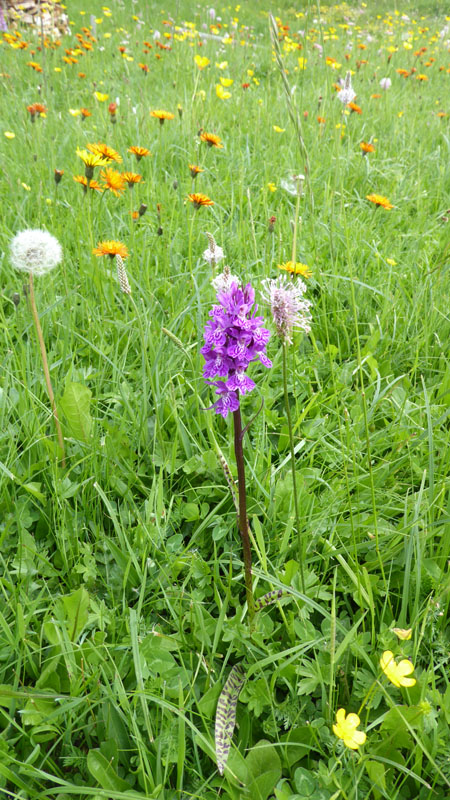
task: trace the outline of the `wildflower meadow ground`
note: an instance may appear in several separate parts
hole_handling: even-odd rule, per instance
[[[450,262],[450,15],[439,0],[391,3],[243,2],[229,5],[181,0],[142,3],[65,0],[58,27],[46,24],[56,5],[43,2],[32,27],[1,3],[0,24],[0,544],[0,795],[16,799],[225,800],[443,800],[450,796],[450,442],[449,276]]]

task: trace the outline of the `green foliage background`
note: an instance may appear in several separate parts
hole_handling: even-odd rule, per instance
[[[78,47],[74,34],[43,54],[25,29],[28,50],[1,44],[0,237],[2,359],[0,371],[0,590],[0,786],[7,798],[113,798],[278,798],[446,798],[449,791],[449,427],[448,289],[449,191],[449,51],[439,33],[447,23],[442,3],[421,3],[416,20],[410,7],[386,19],[379,4],[321,7],[280,2],[275,10],[289,30],[281,44],[287,75],[299,113],[310,166],[301,211],[297,258],[312,268],[307,290],[314,307],[311,337],[296,335],[290,352],[289,388],[295,427],[296,465],[306,558],[306,593],[300,591],[280,345],[274,335],[268,348],[274,369],[252,371],[259,388],[241,404],[246,423],[265,404],[245,439],[249,515],[253,536],[255,595],[285,587],[290,595],[257,615],[257,631],[250,639],[244,603],[243,566],[234,508],[218,457],[220,450],[235,473],[231,424],[204,410],[213,400],[201,376],[203,327],[214,299],[210,268],[202,257],[208,229],[224,249],[232,271],[256,287],[291,256],[295,199],[282,189],[282,178],[305,170],[271,48],[266,12],[270,4],[249,3],[215,8],[237,44],[163,37],[185,21],[210,26],[207,4],[111,4],[111,17],[99,5],[69,5],[72,35],[97,14],[97,43],[73,64],[63,62],[64,49]],[[62,267],[36,282],[37,301],[66,440],[68,467],[61,466],[22,276],[9,266],[8,244],[18,230],[43,226],[59,239],[65,252]],[[145,181],[122,196],[86,196],[71,176],[82,172],[75,148],[101,140],[121,152],[124,169],[139,171]],[[243,662],[248,674],[237,708],[237,726],[224,778],[215,769],[213,728],[217,700],[232,665]],[[125,241],[132,298],[121,295],[112,262],[90,254],[99,240]],[[383,677],[378,663],[384,649],[413,660],[417,686],[398,690]],[[331,730],[339,707],[359,714],[368,742],[356,753],[348,751]],[[345,115],[332,85],[350,69],[362,114]],[[186,198],[193,189],[209,195],[216,205],[195,211]],[[217,133],[225,145],[221,151],[199,144],[199,129]],[[387,196],[395,208],[387,212],[364,199],[372,192]],[[31,124],[26,105],[45,101],[48,113]],[[148,146],[154,155],[137,163],[126,149],[132,145]],[[221,75],[234,79],[226,102],[215,95]],[[163,127],[148,115],[156,107],[176,113]],[[411,641],[398,641],[391,628],[413,628]],[[118,97],[117,123],[112,126],[106,106]],[[193,63],[196,52],[212,60],[202,73]],[[147,203],[147,214],[136,224],[128,213]],[[376,152],[364,158],[358,144],[372,139]],[[171,50],[158,50],[153,30],[158,29]],[[85,121],[68,113],[83,106],[93,113]],[[204,167],[194,185],[187,164]],[[378,84],[386,75],[393,81],[387,93]],[[43,64],[43,74],[26,65],[31,59]],[[418,69],[404,80],[396,68]],[[95,100],[94,90],[110,95],[106,103]],[[340,68],[327,66],[325,56],[336,58]],[[53,169],[65,170],[57,188]],[[298,56],[307,58],[306,70],[298,70]]]

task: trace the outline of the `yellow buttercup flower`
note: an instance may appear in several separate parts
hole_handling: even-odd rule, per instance
[[[416,679],[408,677],[414,670],[414,665],[407,659],[403,659],[397,664],[391,651],[384,651],[380,660],[380,665],[384,673],[394,686],[398,687],[413,687],[416,683]]]
[[[285,129],[282,128],[276,125],[273,125],[273,130],[276,132],[280,133],[285,132]]]
[[[103,94],[95,90],[94,95],[99,102],[104,102],[108,100],[109,96],[108,94]]]
[[[231,86],[234,82],[234,80],[230,78],[219,77],[221,78],[219,79],[222,86],[227,88]]]
[[[5,137],[9,139],[14,139],[16,134],[11,131],[5,131],[4,134]]]
[[[410,640],[412,636],[412,628],[407,629],[393,628],[392,630],[397,636],[401,640]],[[386,259],[387,263],[394,265],[397,263],[392,259]]]
[[[201,56],[197,54],[194,57],[194,61],[197,66],[200,70],[202,70],[210,64],[210,60],[205,56]]]
[[[219,99],[226,100],[230,98],[231,98],[231,93],[226,91],[221,84],[217,84],[216,87],[216,94]]]
[[[276,185],[272,182],[269,182],[267,185],[267,186],[271,192],[275,192],[277,189]]]
[[[352,750],[356,750],[366,742],[366,733],[356,730],[360,724],[360,719],[358,715],[353,713],[346,715],[345,709],[341,708],[336,712],[336,723],[333,727],[333,731],[337,737],[343,740],[345,745]]]

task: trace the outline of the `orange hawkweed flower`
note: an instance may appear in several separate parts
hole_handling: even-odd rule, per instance
[[[317,117],[317,122],[320,124],[325,124],[326,120],[326,119],[320,116]]]
[[[162,110],[153,110],[150,112],[150,116],[154,118],[159,119],[161,125],[163,124],[165,120],[170,120],[174,119],[175,115],[173,113]]]
[[[102,143],[96,143],[92,144],[87,144],[86,146],[89,151],[93,153],[101,156],[106,159],[110,162],[114,161],[118,163],[121,163],[123,159],[117,151],[110,147],[106,144]]]
[[[63,176],[64,172],[64,170],[60,170],[56,169],[54,171],[54,179],[57,186],[60,182]]]
[[[146,148],[137,146],[133,146],[128,149],[128,151],[136,156],[137,161],[140,161],[142,157],[152,155],[150,151]]]
[[[410,73],[408,70],[401,68],[399,68],[395,70],[399,75],[405,78],[409,77]]]
[[[194,204],[195,210],[202,206],[211,206],[215,203],[207,196],[203,194],[199,193],[188,194],[188,199]]]
[[[92,115],[90,111],[89,110],[85,108],[81,108],[80,110],[82,118],[83,119],[84,119],[91,116]]]
[[[117,108],[118,107],[116,103],[115,102],[111,102],[108,106],[108,111],[112,116],[116,114]]]
[[[132,189],[136,183],[140,183],[142,180],[142,176],[133,172],[123,172],[122,175],[123,180],[127,183],[130,189]]]
[[[204,171],[203,169],[196,165],[190,164],[188,166],[190,171],[191,177],[194,178],[200,173]]]
[[[351,102],[347,104],[347,107],[354,113],[362,114],[362,109],[358,105],[353,102]]]
[[[34,61],[29,61],[28,63],[27,61],[27,66],[29,66],[37,72],[41,73],[43,70],[39,63],[33,62]]]
[[[127,258],[129,254],[126,245],[119,241],[110,240],[112,241],[107,241],[99,242],[96,248],[92,251],[97,257],[107,255],[111,257],[111,259],[118,255],[123,259]]]
[[[88,184],[88,179],[84,176],[80,175],[77,175],[72,178],[81,185],[83,186],[85,194],[87,192]],[[92,179],[89,182],[89,189],[95,190],[99,192],[103,192],[103,188],[96,180]]]
[[[377,99],[381,98],[381,94],[377,93],[375,93],[370,96],[372,100],[373,99]]]
[[[224,148],[221,139],[217,135],[205,132],[200,132],[200,140],[205,143],[210,147]]]
[[[378,206],[380,206],[387,210],[389,210],[394,207],[386,197],[373,193],[374,194],[366,195],[366,199]]]
[[[125,189],[124,184],[125,182],[123,178],[122,174],[116,171],[111,168],[107,168],[101,172],[100,175],[105,184],[105,188],[109,189],[116,196],[120,196]]]
[[[147,64],[143,63],[139,63],[138,65],[145,74],[147,74],[149,71],[149,67]]]
[[[371,153],[375,151],[375,148],[373,144],[369,143],[362,141],[364,142],[360,142],[359,146],[362,151],[364,155]]]
[[[79,72],[78,75],[79,79],[80,77],[81,79],[86,78],[86,73],[82,72]]]
[[[416,76],[416,80],[423,81],[428,81],[428,76],[427,76],[423,74],[419,74]]]
[[[28,106],[27,105],[27,110],[30,114],[31,116],[31,120],[34,121],[35,114],[36,115],[41,116],[39,115],[44,114],[48,111],[47,110],[46,106],[40,103],[35,103]]]

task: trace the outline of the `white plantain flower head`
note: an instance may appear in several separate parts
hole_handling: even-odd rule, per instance
[[[311,302],[303,297],[307,287],[299,278],[294,282],[281,275],[277,279],[266,279],[262,281],[263,290],[262,296],[271,306],[272,317],[279,338],[288,343],[292,343],[292,334],[295,329],[303,330],[305,334],[311,331]]]
[[[62,248],[57,239],[45,230],[37,229],[28,229],[18,233],[11,242],[10,249],[10,257],[13,267],[18,270],[30,273],[37,276],[44,275],[58,265],[62,258]]]
[[[345,105],[346,105],[354,100],[356,96],[351,83],[351,73],[349,70],[346,75],[343,87],[337,94],[338,99]]]
[[[222,273],[212,280],[211,282],[216,293],[226,291],[230,288],[232,283],[240,284],[239,278],[231,273],[229,266],[225,265]]]
[[[208,247],[203,254],[203,258],[210,264],[217,264],[224,256],[224,252],[222,248],[216,244],[214,237],[210,233],[206,232],[205,236],[206,235],[208,239]]]

